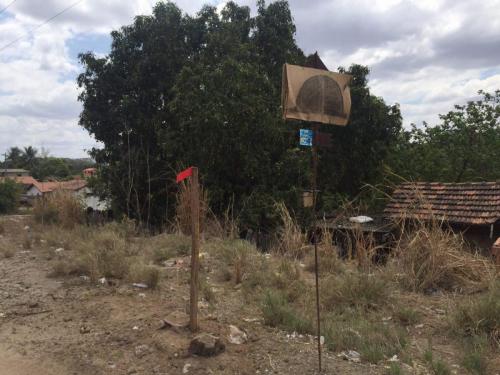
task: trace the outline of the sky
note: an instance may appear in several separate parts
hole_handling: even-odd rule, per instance
[[[400,103],[406,128],[413,122],[418,125],[425,121],[432,125],[439,123],[439,115],[452,110],[454,105],[477,99],[477,90],[493,91],[500,88],[500,0],[288,0],[297,29],[296,40],[305,53],[318,52],[330,70],[356,63],[367,65],[371,68],[370,81],[371,94],[383,97],[388,104]],[[111,40],[109,33],[123,25],[130,24],[137,14],[150,14],[154,0],[80,0],[74,7],[42,27],[33,29],[78,0],[0,0],[0,10],[12,3],[0,16],[0,155],[11,146],[31,146],[48,150],[51,155],[65,157],[87,157],[87,151],[98,144],[77,123],[82,106],[78,99],[77,75],[83,70],[77,59],[78,53],[90,51],[103,56],[109,52]],[[177,0],[176,4],[186,13],[195,14],[205,3],[223,7],[224,1]],[[248,5],[255,11],[255,0],[237,0],[239,5]],[[7,45],[19,37],[17,42]]]

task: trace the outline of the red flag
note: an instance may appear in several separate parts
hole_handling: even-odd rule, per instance
[[[182,171],[178,174],[176,178],[176,182],[178,183],[182,181],[188,177],[192,175],[192,171],[193,167],[190,167]]]

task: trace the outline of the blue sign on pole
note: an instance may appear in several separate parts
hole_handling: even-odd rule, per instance
[[[312,147],[313,135],[313,131],[308,129],[300,129],[299,132],[300,142],[298,143],[302,146],[307,146]]]

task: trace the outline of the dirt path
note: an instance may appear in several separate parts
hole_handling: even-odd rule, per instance
[[[77,276],[64,279],[54,279],[47,276],[52,268],[46,254],[38,248],[23,249],[25,218],[11,217],[3,220],[6,230],[1,240],[10,244],[16,250],[11,258],[0,259],[0,375],[36,375],[164,374],[316,374],[316,347],[309,337],[290,337],[284,333],[262,325],[258,311],[244,302],[240,290],[226,287],[218,296],[219,301],[215,310],[205,308],[201,310],[201,330],[221,336],[227,342],[230,323],[250,332],[250,341],[242,345],[227,344],[226,351],[214,358],[189,357],[186,350],[193,336],[187,331],[159,330],[159,321],[168,314],[185,308],[188,294],[187,285],[179,282],[176,275],[166,274],[159,291],[138,290],[127,284],[115,285],[95,285]],[[332,353],[324,353],[325,374],[381,374],[385,372],[384,367],[349,363],[341,360]]]

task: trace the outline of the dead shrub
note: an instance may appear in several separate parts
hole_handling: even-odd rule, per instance
[[[27,236],[26,234],[22,244],[23,249],[28,250],[32,248],[32,241],[30,235],[28,234]]]
[[[292,216],[290,212],[287,208],[284,203],[276,203],[276,210],[280,217],[282,224],[277,233],[277,242],[274,250],[277,254],[294,259],[302,259],[305,255],[311,251],[311,246],[309,243],[307,235],[301,228],[297,222]]]
[[[470,286],[479,286],[487,284],[496,273],[495,267],[489,260],[470,250],[462,236],[442,227],[441,223],[436,220],[431,220],[430,222],[414,221],[412,228],[402,226],[402,234],[396,248],[396,255],[394,259],[396,269],[400,271],[399,280],[403,286],[413,291],[424,291],[435,289],[453,290]]]
[[[85,220],[83,205],[81,201],[69,192],[61,190],[57,190],[36,200],[33,209],[33,214],[36,222],[44,224],[57,224],[67,229],[73,228],[77,225],[84,224]]]
[[[333,245],[332,236],[332,232],[325,228],[322,230],[321,239],[318,245],[318,264],[320,273],[339,274],[344,272],[345,268],[344,263],[339,256],[337,247]],[[305,258],[305,269],[311,272],[315,272],[315,264],[314,251],[310,251]]]
[[[11,258],[13,257],[15,253],[13,247],[4,242],[5,241],[0,240],[0,256],[2,256],[4,258]]]
[[[130,268],[128,277],[131,282],[138,283],[142,283],[146,284],[149,288],[154,289],[158,286],[160,279],[160,271],[157,267],[143,264],[139,263],[134,263]]]
[[[52,265],[52,269],[50,272],[48,276],[56,278],[57,277],[64,277],[70,275],[74,269],[73,267],[68,261],[64,260],[58,260]]]
[[[182,183],[177,194],[176,217],[176,225],[181,233],[187,235],[191,235],[191,185],[186,183]],[[208,195],[205,189],[200,185],[199,189],[200,203],[200,232],[204,231],[206,223],[206,218],[208,211]]]
[[[77,244],[76,249],[79,258],[74,261],[80,262],[83,268],[94,282],[101,277],[116,278],[120,279],[125,277],[128,273],[131,259],[129,257],[135,255],[131,249],[131,244],[114,232],[105,228],[96,232],[91,238]]]

